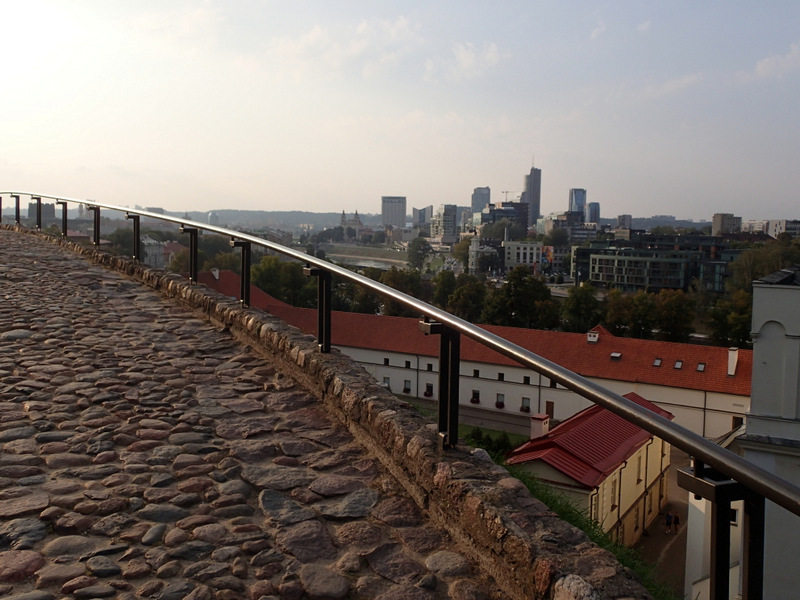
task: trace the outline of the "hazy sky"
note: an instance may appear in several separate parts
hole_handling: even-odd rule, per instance
[[[380,212],[380,195],[407,195],[409,208],[450,203],[468,206],[473,187],[491,186],[493,200],[515,199],[533,162],[542,170],[542,212],[565,211],[570,187],[587,188],[588,201],[601,202],[601,216],[669,214],[708,221],[714,212],[732,212],[744,218],[800,218],[800,1],[504,1],[168,0],[1,0],[3,92],[0,96],[0,187],[122,204],[158,205],[171,210],[249,209]]]

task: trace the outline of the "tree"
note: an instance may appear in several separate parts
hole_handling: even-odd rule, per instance
[[[598,324],[601,317],[601,304],[596,295],[596,291],[593,286],[586,284],[577,287],[573,287],[569,289],[567,298],[564,303],[562,313],[564,330],[579,333],[584,333]]]
[[[205,260],[202,269],[207,272],[213,268],[217,268],[221,270],[229,270],[239,274],[241,270],[241,257],[237,254],[230,252],[220,252],[214,256]]]
[[[737,290],[728,298],[719,300],[709,313],[709,322],[712,340],[716,344],[727,346],[746,347],[751,346],[750,332],[752,317],[752,296],[746,290]]]
[[[447,305],[446,310],[456,316],[472,323],[479,322],[481,316],[486,295],[486,286],[481,282],[476,279],[475,280],[456,288],[449,298]]]
[[[535,277],[527,267],[519,266],[511,270],[504,284],[491,290],[486,299],[481,317],[483,323],[530,328],[537,328],[542,326],[542,316],[539,311],[542,305],[537,306],[537,302],[551,300],[551,294],[545,283],[539,278]]]
[[[633,308],[632,303],[632,297],[623,293],[617,289],[613,289],[606,295],[605,302],[605,310],[604,325],[610,332],[616,336],[623,336],[628,333],[631,325]]]
[[[296,306],[311,308],[316,306],[316,278],[306,277],[303,272],[303,266],[297,261],[283,261],[276,256],[263,256],[258,264],[254,265],[251,270],[251,280],[253,284],[272,296],[280,300]]]
[[[659,338],[665,341],[678,342],[687,342],[693,332],[693,324],[695,313],[693,301],[682,290],[662,289],[655,298],[657,325],[659,329]]]
[[[424,265],[426,258],[431,254],[432,248],[425,238],[417,237],[410,242],[408,248],[408,263],[411,268],[420,271]]]
[[[451,295],[456,290],[456,278],[453,272],[449,270],[441,270],[433,279],[434,292],[432,300],[435,305],[441,308],[445,308]]]
[[[504,240],[508,234],[508,240],[520,240],[525,238],[527,234],[527,227],[521,224],[504,217],[494,223],[483,225],[480,232],[482,238],[498,240]]]
[[[565,246],[569,245],[569,232],[565,229],[557,228],[559,229],[553,229],[549,235],[545,236],[543,244],[547,246]]]
[[[640,289],[631,299],[631,312],[629,326],[629,332],[631,337],[643,339],[650,339],[656,323],[655,314],[655,301],[652,295]]]
[[[465,268],[468,268],[469,264],[469,251],[471,243],[471,238],[465,238],[453,245],[451,253],[455,259],[462,263]]]
[[[380,282],[397,290],[424,301],[429,299],[428,288],[423,281],[419,271],[406,269],[402,270],[393,267],[392,269],[383,273],[380,278]],[[382,297],[383,307],[382,314],[389,316],[408,316],[412,317],[419,316],[419,312],[407,307],[399,302],[390,298]]]

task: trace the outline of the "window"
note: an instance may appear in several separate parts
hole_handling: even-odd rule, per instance
[[[480,373],[478,369],[474,369],[473,372],[473,377],[477,378],[480,377]]]
[[[545,406],[545,412],[552,420],[554,417],[554,403],[551,401],[546,401]]]
[[[500,372],[499,374],[498,372],[497,380],[500,381],[504,381],[504,373]]]
[[[656,367],[660,367],[662,363],[662,359],[660,358],[655,358],[653,362],[653,366]]]
[[[681,369],[683,365],[683,361],[681,360],[676,360],[674,367],[676,369]]]
[[[479,390],[472,390],[472,395],[470,401],[471,403],[475,404],[479,404],[480,402],[480,394]]]
[[[700,372],[704,372],[705,370],[706,364],[701,362],[697,364],[697,371]]]
[[[735,509],[731,508],[730,513],[730,522],[732,526],[738,526],[738,509]]]
[[[433,370],[433,364],[431,363],[427,363],[427,367],[426,370],[430,372],[434,371]]]
[[[404,380],[403,393],[408,394],[412,393],[411,392],[411,380]]]
[[[410,369],[411,367],[411,362],[410,360],[406,360],[405,363],[405,367],[406,369]]]
[[[523,384],[526,385],[530,385],[530,376],[523,376]]]
[[[640,453],[637,457],[637,483],[641,482],[642,480],[642,457]]]
[[[391,391],[390,377],[384,377],[383,379],[383,383],[384,387],[390,391]]]
[[[610,495],[611,507],[612,510],[617,508],[617,480],[615,476],[611,480],[611,491]]]
[[[433,395],[433,384],[431,383],[427,383],[426,386],[424,394],[425,397],[432,397]]]
[[[592,494],[590,498],[590,516],[594,521],[598,520],[598,494]]]
[[[732,417],[732,429],[736,429],[740,428],[743,424],[743,417],[739,417],[736,416]]]
[[[521,400],[521,406],[520,411],[523,412],[529,413],[530,411],[530,398],[524,397]]]
[[[383,361],[384,366],[389,366],[389,358],[384,358]]]
[[[504,394],[502,393],[497,393],[496,400],[496,407],[501,409],[504,408]]]
[[[553,389],[555,389],[557,388],[557,384],[554,380],[550,380],[549,383],[549,387]]]

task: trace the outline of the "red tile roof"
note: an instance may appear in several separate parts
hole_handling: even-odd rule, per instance
[[[734,376],[727,376],[728,348],[616,337],[600,326],[593,329],[598,333],[597,342],[588,342],[586,334],[481,325],[487,330],[587,378],[602,379],[697,390],[749,397],[751,386],[752,350],[739,349],[738,366]],[[332,341],[334,345],[433,357],[438,356],[439,344],[437,336],[426,336],[419,331],[417,318],[390,317],[334,311],[332,322]],[[316,310],[291,307],[252,286],[251,304],[279,317],[307,333],[316,334],[317,321]],[[470,339],[462,337],[461,356],[463,360],[499,365],[520,366],[516,362]],[[219,282],[206,272],[198,276],[201,282],[227,295],[239,298],[239,277],[233,272],[220,271]],[[697,371],[701,362],[705,369]],[[656,359],[660,359],[660,366],[655,366]],[[620,354],[616,360],[612,354]]]
[[[651,434],[596,404],[567,419],[544,436],[529,441],[510,453],[507,462],[512,465],[540,460],[561,472],[588,489],[594,489],[612,472],[635,453],[637,449],[651,438]],[[672,421],[673,415],[631,391],[623,396]]]

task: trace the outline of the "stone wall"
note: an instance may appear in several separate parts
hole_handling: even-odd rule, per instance
[[[242,307],[240,303],[202,286],[190,286],[186,279],[58,238],[44,237],[160,291],[164,297],[181,302],[220,326],[228,328],[237,338],[259,351],[316,395],[351,432],[402,484],[423,510],[458,542],[463,553],[481,565],[507,596],[515,600],[532,599],[574,600],[651,598],[634,576],[609,553],[590,542],[584,533],[557,518],[543,503],[533,497],[522,484],[493,462],[483,450],[462,446],[444,451],[439,446],[435,424],[429,423],[410,406],[379,386],[361,367],[335,349],[329,355],[318,352],[316,339],[259,310]]]

